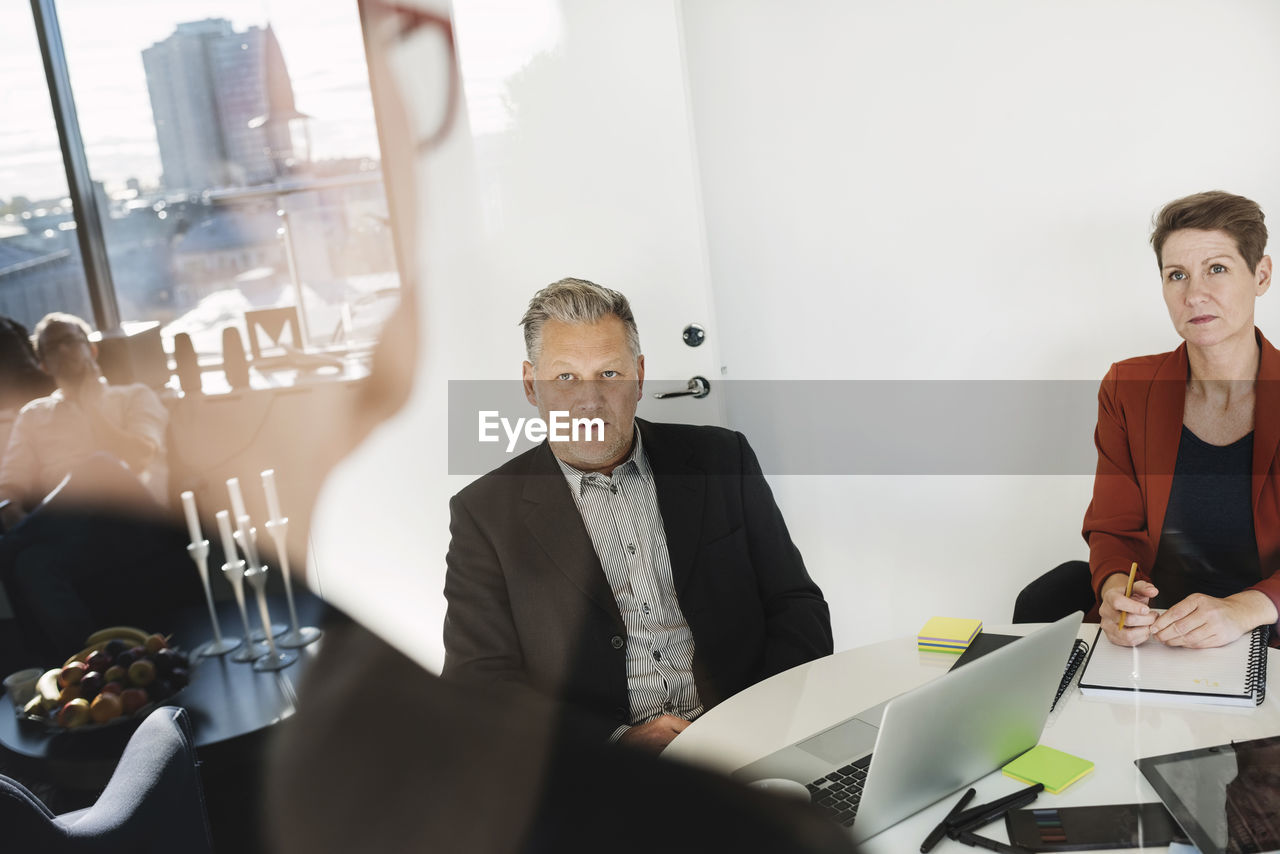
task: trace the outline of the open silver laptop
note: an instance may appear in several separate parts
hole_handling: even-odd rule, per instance
[[[743,782],[780,777],[808,785],[813,800],[851,828],[855,842],[871,837],[1004,764],[1034,746],[1041,736],[1083,616],[1079,611],[923,685],[735,771],[732,776]]]

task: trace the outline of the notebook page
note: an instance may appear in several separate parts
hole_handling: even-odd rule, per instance
[[[1248,633],[1232,643],[1219,648],[1199,649],[1167,646],[1156,641],[1150,641],[1138,647],[1131,648],[1114,645],[1103,634],[1098,637],[1095,648],[1081,681],[1100,687],[1246,696],[1252,633]]]

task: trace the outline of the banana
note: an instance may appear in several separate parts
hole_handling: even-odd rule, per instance
[[[127,626],[115,626],[96,631],[86,639],[86,646],[91,646],[118,638],[131,645],[139,645],[144,644],[149,633],[135,627]]]
[[[37,692],[50,708],[58,702],[62,688],[58,685],[59,667],[45,672],[37,681]]]

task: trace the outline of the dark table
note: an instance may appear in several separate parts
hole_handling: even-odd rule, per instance
[[[268,729],[292,716],[297,709],[296,686],[324,640],[298,650],[300,659],[282,671],[257,673],[249,663],[232,662],[229,655],[193,660],[190,684],[165,705],[179,705],[189,710],[197,752],[202,762],[227,763],[258,760]],[[0,702],[0,744],[12,766],[32,776],[75,789],[100,789],[107,781],[139,720],[92,730],[59,730],[16,717],[7,698]],[[176,611],[167,625],[141,627],[173,635],[175,644],[189,653],[212,636],[206,604]],[[301,624],[317,625],[323,610],[323,602],[304,589],[296,589],[295,599]],[[242,637],[243,630],[234,601],[216,603],[223,637]],[[283,596],[267,596],[272,617],[276,623],[288,623],[287,605]],[[251,595],[248,601],[251,625],[260,625]]]

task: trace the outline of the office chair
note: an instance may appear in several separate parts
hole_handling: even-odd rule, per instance
[[[175,707],[160,707],[151,713],[131,737],[115,771],[96,804],[86,809],[56,816],[23,785],[0,774],[0,835],[7,851],[32,850],[44,854],[106,852],[141,854],[181,851],[185,854],[213,854],[201,783],[186,711]]]
[[[1063,563],[1026,585],[1017,596],[1011,623],[1033,623],[1052,622],[1076,611],[1084,611],[1086,615],[1085,622],[1098,622],[1097,601],[1091,585],[1091,576],[1088,561],[1073,560]]]

